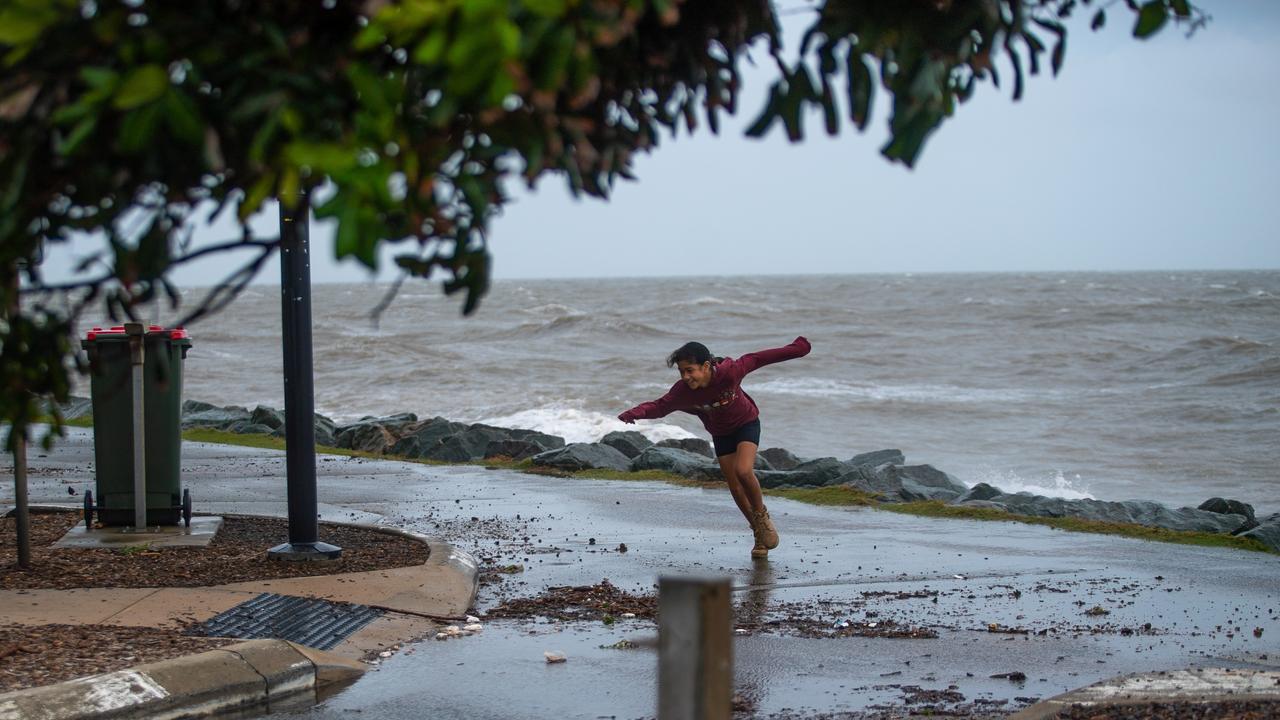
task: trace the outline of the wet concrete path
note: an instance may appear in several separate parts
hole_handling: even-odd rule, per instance
[[[651,594],[661,575],[688,574],[732,577],[741,633],[735,639],[736,692],[755,715],[854,712],[878,706],[942,707],[975,713],[1006,712],[1030,702],[1124,673],[1195,666],[1280,668],[1280,557],[1069,533],[1019,524],[927,519],[863,509],[821,508],[776,499],[769,504],[784,541],[765,563],[750,560],[750,533],[725,491],[653,483],[566,479],[482,469],[321,457],[318,464],[322,519],[392,524],[441,537],[478,556],[488,568],[520,571],[489,574],[476,605],[480,615],[510,596],[534,596],[553,586],[610,583],[634,594]],[[656,627],[649,621],[618,619],[615,623],[494,620],[473,637],[409,644],[350,689],[303,715],[312,718],[386,717],[640,717],[653,715],[656,695]],[[197,511],[285,514],[282,453],[189,443],[184,445],[184,486],[191,486]],[[75,437],[51,458],[33,458],[32,502],[62,502],[92,455]],[[872,637],[888,628],[923,630],[933,638]],[[547,665],[542,653],[549,650],[566,653],[568,662]],[[610,648],[622,639],[637,643],[634,649]],[[991,678],[1020,671],[1025,680]]]

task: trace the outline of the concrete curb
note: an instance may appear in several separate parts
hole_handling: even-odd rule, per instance
[[[1009,720],[1041,720],[1052,718],[1076,705],[1099,708],[1128,705],[1142,705],[1154,703],[1210,703],[1232,701],[1280,701],[1280,672],[1242,669],[1214,669],[1210,668],[1142,673],[1110,679],[1041,701],[1013,715]]]
[[[121,718],[159,719],[196,717],[231,711],[263,710],[268,712],[307,706],[361,677],[364,670],[362,663],[281,640],[251,640],[202,653],[37,688],[0,694],[0,720],[67,720]]]

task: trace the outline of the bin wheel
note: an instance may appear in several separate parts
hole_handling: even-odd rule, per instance
[[[83,514],[85,522],[86,530],[92,530],[92,521],[94,509],[92,491],[86,490],[83,496]]]
[[[192,514],[192,503],[190,491],[189,489],[183,489],[182,510],[182,515],[185,526],[189,528]]]

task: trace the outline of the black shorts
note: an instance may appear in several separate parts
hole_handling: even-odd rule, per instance
[[[740,442],[750,442],[759,445],[761,430],[761,424],[758,418],[724,435],[713,435],[712,439],[717,457],[730,455],[736,452]]]

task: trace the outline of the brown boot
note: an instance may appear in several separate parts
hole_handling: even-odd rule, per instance
[[[766,508],[752,514],[752,525],[756,540],[756,544],[767,549],[772,549],[777,547],[779,543],[779,537],[769,515],[767,508]]]
[[[751,557],[754,559],[764,559],[768,557],[769,549],[757,539],[751,551]]]

